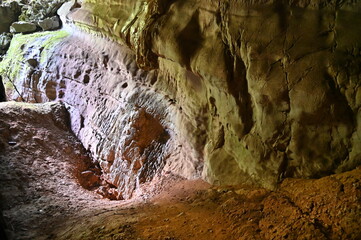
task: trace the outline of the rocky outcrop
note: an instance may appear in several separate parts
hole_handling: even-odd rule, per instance
[[[0,20],[1,24],[0,29],[0,62],[8,49],[10,41],[14,34],[19,33],[31,33],[42,29],[44,31],[53,30],[57,29],[62,25],[56,13],[58,9],[66,0],[40,1],[15,0],[17,1],[4,0],[0,2]]]
[[[295,2],[279,1],[253,2],[237,1],[155,1],[138,3],[123,1],[119,5],[115,0],[111,4],[84,0],[83,7],[69,15],[82,27],[100,31],[132,48],[136,53],[138,65],[150,69],[160,69],[156,87],[169,90],[171,95],[186,112],[188,122],[198,119],[190,127],[180,126],[189,139],[193,139],[195,148],[202,149],[206,160],[205,176],[210,180],[222,183],[233,183],[243,176],[247,179],[251,178],[264,185],[273,185],[278,177],[289,176],[315,177],[351,168],[360,163],[359,89],[357,84],[360,71],[358,65],[359,58],[357,45],[361,42],[357,20],[353,20],[358,13],[360,5],[351,1],[342,3],[321,1],[316,2],[304,1]]]
[[[38,21],[38,25],[43,29],[41,30],[45,31],[57,29],[60,27],[60,21],[58,17],[57,16],[53,16],[53,17]]]
[[[2,66],[20,62],[22,69],[2,70],[2,74],[15,81],[15,85],[23,99],[39,102],[61,100],[68,104],[73,117],[73,130],[100,163],[110,182],[115,184],[129,197],[134,187],[163,169],[187,177],[197,177],[201,173],[210,182],[220,184],[252,183],[271,188],[285,177],[318,177],[355,168],[361,161],[361,100],[359,55],[360,33],[359,24],[360,4],[353,1],[197,1],[100,1],[84,0],[81,7],[68,6],[70,13],[62,16],[68,36],[61,36],[57,42],[48,44],[47,40],[60,33],[36,36],[24,46],[19,59],[4,59]],[[19,37],[12,41],[12,51],[25,42]],[[8,88],[9,98],[20,99],[17,92]],[[23,59],[36,59],[39,65],[29,66]],[[145,170],[154,161],[157,171]],[[141,141],[145,135],[151,139]]]
[[[64,0],[40,1],[39,0],[31,1],[23,0],[9,1],[5,0],[3,4],[0,5],[0,22],[2,23],[0,27],[0,33],[6,32],[10,32],[10,26],[15,22],[19,20],[23,23],[30,24],[37,24],[44,30],[51,30],[59,28],[60,24],[58,19],[56,15],[58,8],[66,1]],[[14,28],[12,32],[25,32],[23,31],[14,31]],[[27,31],[27,32],[32,32],[36,30]]]
[[[41,0],[33,0],[29,1],[25,0],[27,1],[22,1],[22,11],[20,16],[20,20],[31,22],[36,22],[56,15],[57,11],[59,8],[66,0],[49,0],[45,1]]]
[[[3,62],[3,66],[19,64],[21,68],[16,72],[11,69],[2,68],[9,87],[6,89],[10,99],[23,100],[33,102],[42,102],[58,100],[67,103],[72,121],[72,129],[86,147],[98,161],[103,171],[103,176],[110,183],[118,187],[119,193],[118,198],[130,198],[135,190],[143,183],[149,181],[159,174],[168,172],[189,178],[200,177],[201,164],[199,159],[194,156],[195,152],[186,140],[180,137],[175,125],[178,110],[172,99],[152,88],[151,83],[156,80],[157,75],[156,71],[146,72],[136,67],[134,55],[129,49],[93,36],[79,32],[70,34],[64,30],[59,32],[38,33],[31,36],[15,36],[8,53],[18,54],[21,45],[26,41],[24,48],[19,58],[6,58]],[[26,82],[16,81],[12,85],[8,79],[14,78],[27,79]]]
[[[9,32],[11,24],[16,21],[17,21],[20,14],[21,13],[20,8],[20,7],[17,2],[10,2],[12,3],[5,4],[1,4],[0,7],[0,23],[1,21],[0,28],[0,33]]]
[[[30,22],[26,22],[21,21],[12,23],[10,28],[10,32],[15,33],[28,33],[35,32],[37,28],[36,24]]]

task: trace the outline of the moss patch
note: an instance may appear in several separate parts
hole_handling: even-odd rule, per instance
[[[1,63],[0,61],[0,74],[3,78],[6,91],[10,91],[14,88],[13,84],[17,85],[16,84],[21,77],[22,74],[26,73],[30,70],[30,66],[26,62],[27,59],[36,57],[40,59],[40,65],[44,64],[47,60],[49,53],[57,44],[69,35],[68,31],[62,30],[58,31],[43,32],[37,33],[24,35],[20,34],[15,35],[11,42],[10,47],[5,57]],[[43,49],[40,52],[39,49]]]

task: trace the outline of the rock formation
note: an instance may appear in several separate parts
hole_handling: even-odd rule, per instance
[[[17,2],[13,2],[6,4],[1,4],[3,2],[0,2],[0,22],[1,22],[0,27],[0,33],[9,32],[10,29],[9,29],[12,23],[18,20],[18,18],[21,12],[20,9],[20,7]]]
[[[58,17],[57,16],[53,16],[53,17],[38,21],[38,25],[45,31],[57,29],[60,27],[60,21]]]
[[[35,32],[37,28],[36,24],[27,22],[20,21],[18,22],[14,22],[10,27],[10,32],[15,33],[28,33]]]
[[[137,187],[162,172],[171,172],[187,178],[202,177],[211,183],[220,184],[250,183],[273,189],[283,177],[319,177],[352,169],[361,164],[361,128],[360,47],[361,39],[360,20],[361,4],[356,1],[301,0],[297,1],[269,0],[265,1],[165,0],[140,1],[122,0],[99,1],[83,0],[80,5],[74,1],[66,4],[58,11],[64,25],[61,31],[14,37],[7,55],[0,67],[9,99],[41,102],[61,100],[66,103],[72,117],[72,129],[98,162],[109,182],[117,186],[122,194],[119,198],[129,198]]]
[[[50,1],[34,0],[4,0],[0,2],[0,62],[9,46],[9,43],[14,33],[30,33],[41,30],[45,31],[57,29],[60,27],[60,21],[56,13],[58,9],[66,0],[54,0]]]

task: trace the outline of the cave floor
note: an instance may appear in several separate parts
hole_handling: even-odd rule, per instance
[[[76,171],[87,168],[90,159],[80,143],[68,129],[58,106],[53,104],[40,104],[0,103],[0,178],[1,208],[9,239],[122,239],[126,240],[157,239],[166,240],[197,239],[331,239],[361,239],[361,169],[313,180],[285,179],[277,190],[273,191],[250,186],[228,186],[221,187],[211,186],[201,180],[187,180],[170,176],[164,177],[156,184],[163,184],[155,193],[140,194],[132,200],[122,201],[112,201],[82,187],[75,176]]]

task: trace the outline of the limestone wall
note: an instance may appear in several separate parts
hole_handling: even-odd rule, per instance
[[[71,12],[64,17],[70,36],[51,50],[39,68],[42,73],[38,83],[40,101],[57,100],[61,99],[72,106],[73,115],[79,114],[73,122],[74,131],[97,158],[106,171],[108,162],[120,160],[109,172],[113,182],[120,184],[115,176],[124,176],[122,165],[127,155],[125,148],[136,149],[130,162],[133,168],[140,156],[150,157],[139,150],[139,141],[127,142],[126,133],[134,139],[141,135],[131,134],[132,129],[149,129],[130,124],[141,116],[151,120],[141,126],[160,126],[154,135],[160,145],[148,144],[149,149],[159,146],[160,159],[169,171],[187,177],[196,177],[200,174],[211,183],[224,184],[252,183],[272,188],[284,177],[317,177],[354,168],[361,163],[361,117],[360,113],[361,97],[360,80],[361,4],[357,1],[223,1],[203,0],[144,1],[122,0],[95,1],[83,0],[80,8],[70,8]],[[26,77],[21,70],[16,81],[20,88]]]

